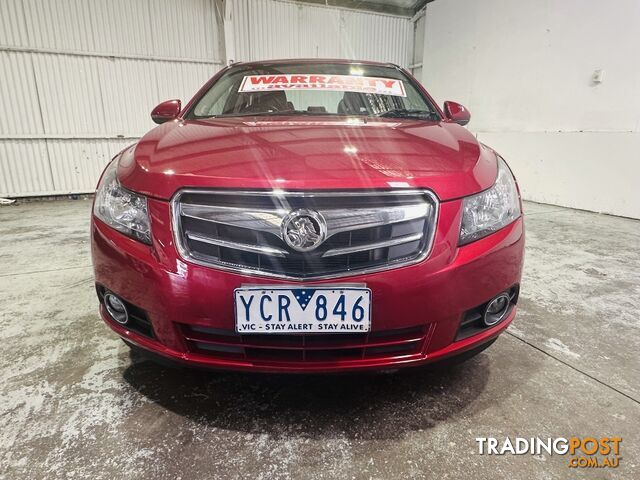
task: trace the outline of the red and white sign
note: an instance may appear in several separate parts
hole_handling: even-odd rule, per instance
[[[253,75],[244,77],[238,92],[257,92],[285,90],[312,90],[343,91],[407,97],[402,80],[376,77],[368,77],[348,75],[290,74],[282,75]]]

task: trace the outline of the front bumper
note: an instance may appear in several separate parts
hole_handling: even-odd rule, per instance
[[[233,290],[244,284],[290,284],[295,282],[229,272],[188,263],[179,257],[172,237],[169,203],[151,199],[148,203],[153,235],[153,246],[148,246],[128,238],[94,218],[92,222],[92,253],[96,282],[100,291],[109,290],[133,305],[150,325],[149,330],[131,328],[113,322],[101,304],[102,318],[116,333],[129,342],[175,361],[201,367],[256,371],[287,372],[324,372],[369,369],[381,369],[424,364],[466,352],[494,339],[509,325],[516,313],[515,305],[504,320],[494,326],[480,329],[470,336],[460,336],[460,324],[465,314],[499,294],[518,285],[521,277],[524,245],[524,230],[522,218],[490,236],[460,248],[457,244],[460,221],[460,201],[442,202],[433,249],[429,257],[421,263],[392,270],[309,283],[317,284],[364,283],[372,290],[372,333],[363,337],[291,336],[287,338],[261,337],[234,334]]]

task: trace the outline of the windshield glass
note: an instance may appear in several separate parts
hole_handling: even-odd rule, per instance
[[[197,119],[216,117],[279,115],[335,115],[354,116],[403,117],[436,120],[440,119],[436,110],[401,71],[395,68],[375,65],[345,64],[292,63],[260,66],[240,66],[230,69],[205,92],[188,114],[188,118]]]

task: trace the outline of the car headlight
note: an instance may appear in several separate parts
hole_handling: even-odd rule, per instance
[[[463,245],[484,237],[504,227],[521,216],[519,196],[514,177],[503,159],[498,156],[498,172],[496,181],[492,187],[480,193],[464,198],[463,203],[463,213],[461,229],[459,239],[459,245]]]
[[[130,191],[122,187],[117,178],[118,159],[115,159],[106,169],[97,190],[94,205],[94,215],[109,226],[128,236],[145,243],[151,244],[150,227],[146,197]]]

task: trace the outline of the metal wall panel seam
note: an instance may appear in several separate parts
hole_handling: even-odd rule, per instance
[[[63,134],[35,134],[13,135],[4,135],[0,134],[0,140],[34,140],[38,139],[47,140],[62,140],[85,139],[111,139],[115,140],[138,139],[142,137],[145,133],[140,133],[136,134],[127,134],[123,135],[117,134],[110,135],[100,134],[71,134],[67,135]]]
[[[38,86],[35,64],[35,55],[29,55],[29,59],[31,63],[35,87],[35,91],[39,113],[40,118],[42,121],[43,126],[43,130],[46,131],[46,126],[45,126],[40,92]],[[55,191],[56,186],[55,185],[53,169],[52,168],[51,158],[45,139],[45,146],[44,150],[46,153],[46,160],[50,176],[52,187]]]
[[[311,3],[307,3],[290,0],[270,0],[270,1],[288,4],[296,6],[305,7],[315,7],[328,9],[335,10],[339,10],[358,13],[359,14],[375,15],[385,17],[398,18],[410,20],[412,15],[404,15],[381,12],[377,12],[372,10],[365,10],[334,5],[321,4]]]
[[[221,65],[225,63],[221,60],[214,60],[180,57],[149,56],[145,55],[127,54],[117,54],[68,50],[60,50],[35,47],[19,47],[0,45],[0,51],[27,53],[37,53],[86,57],[93,57],[115,59],[150,60],[151,61],[165,61],[179,63],[190,63],[214,65]]]

